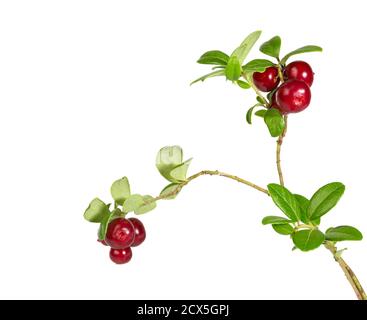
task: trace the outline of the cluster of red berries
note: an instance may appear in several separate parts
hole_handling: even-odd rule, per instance
[[[140,245],[146,238],[146,234],[144,226],[141,221],[135,218],[131,218],[127,219],[123,218],[117,218],[110,222],[108,226],[106,236],[104,241],[97,240],[107,246],[111,246],[110,253],[110,259],[117,264],[122,264],[126,263],[130,261],[132,257],[132,251],[131,247],[135,247]]]
[[[310,88],[313,82],[313,78],[314,74],[309,64],[303,61],[295,61],[280,70],[282,71],[285,82],[278,87],[280,80],[279,72],[278,68],[273,66],[268,68],[263,72],[255,72],[253,75],[253,81],[255,85],[260,91],[267,92],[273,92],[270,103],[271,103],[271,107],[278,109],[283,114],[300,112],[309,106],[311,99],[311,92]]]

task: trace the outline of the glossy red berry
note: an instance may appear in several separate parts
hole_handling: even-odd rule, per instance
[[[304,81],[296,80],[290,80],[281,85],[278,89],[275,94],[275,99],[276,107],[284,114],[300,112],[309,106],[311,99],[311,91],[308,85]]]
[[[143,223],[139,220],[135,218],[130,218],[129,221],[133,224],[135,233],[135,237],[134,242],[130,245],[133,247],[139,246],[145,239],[146,237],[146,232]]]
[[[265,92],[269,92],[276,88],[278,86],[280,79],[279,80],[278,69],[275,67],[270,67],[265,70],[265,71],[261,73],[256,71],[253,75],[253,82],[256,87],[261,91]]]
[[[127,263],[131,260],[132,256],[132,251],[130,247],[123,249],[115,249],[111,248],[110,251],[110,258],[114,263],[119,264],[123,264]]]
[[[117,218],[111,222],[108,226],[105,240],[108,245],[112,248],[117,249],[124,249],[128,247],[133,243],[135,235],[134,228],[133,224],[128,220],[124,218]]]
[[[287,65],[284,71],[284,75],[287,80],[295,79],[296,80],[300,80],[305,82],[311,87],[314,78],[314,74],[310,65],[307,63],[303,61],[295,61]]]

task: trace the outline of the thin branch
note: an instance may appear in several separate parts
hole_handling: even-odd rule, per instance
[[[357,277],[349,266],[342,257],[337,254],[337,248],[332,242],[328,241],[325,243],[325,247],[332,253],[335,260],[339,265],[344,272],[345,275],[352,287],[359,300],[367,300],[367,296],[364,290]]]
[[[287,131],[287,127],[288,125],[287,123],[288,117],[286,114],[284,117],[285,124],[284,129],[282,133],[279,137],[277,141],[276,156],[276,162],[279,179],[280,185],[284,186],[284,179],[282,170],[281,165],[281,147],[285,136]]]
[[[211,170],[203,170],[191,176],[185,181],[177,185],[177,187],[171,191],[167,193],[161,195],[154,198],[154,201],[165,199],[169,198],[178,194],[182,189],[185,186],[190,182],[201,176],[206,175],[215,176],[219,176],[231,179],[243,184],[244,184],[253,188],[268,195],[269,195],[269,192],[265,189],[253,183],[234,175],[218,171],[218,170],[213,171]]]

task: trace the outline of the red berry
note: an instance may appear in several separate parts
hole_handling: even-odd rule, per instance
[[[301,80],[305,82],[311,87],[314,78],[314,74],[310,65],[307,63],[303,61],[295,61],[286,66],[286,67],[284,71],[285,78],[289,80],[293,79],[297,80]]]
[[[135,235],[134,231],[134,227],[132,223],[128,220],[124,218],[117,218],[111,222],[108,226],[105,240],[108,245],[112,248],[117,249],[124,249],[128,247],[133,243]]]
[[[134,242],[130,245],[133,247],[139,246],[145,239],[146,237],[146,232],[143,223],[139,220],[135,218],[130,218],[129,221],[133,224],[135,233],[135,237]]]
[[[108,246],[108,245],[105,240],[102,240],[98,239],[97,241],[104,245],[104,246]]]
[[[265,71],[261,73],[256,71],[253,75],[253,82],[256,87],[261,91],[265,92],[269,92],[276,88],[278,86],[280,79],[279,80],[278,69],[275,67],[270,67],[265,70]]]
[[[130,247],[123,249],[115,249],[111,248],[110,251],[110,258],[114,263],[119,264],[123,264],[127,263],[131,260],[132,256],[132,251]]]
[[[290,80],[281,85],[278,89],[275,94],[275,100],[277,107],[283,114],[294,113],[300,112],[309,106],[311,99],[311,92],[309,87],[304,81],[294,80]]]

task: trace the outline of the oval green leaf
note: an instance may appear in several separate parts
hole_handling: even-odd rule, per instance
[[[144,195],[143,198],[143,204],[134,210],[134,213],[138,215],[146,213],[156,208],[156,202],[154,198],[152,196],[148,195]]]
[[[138,194],[134,194],[132,195],[126,199],[123,205],[123,208],[124,212],[131,212],[136,210],[143,205],[144,205],[144,200],[142,195]]]
[[[183,156],[183,152],[181,147],[177,146],[167,146],[159,150],[156,159],[156,166],[159,171],[163,177],[170,181],[172,180],[170,173],[174,168],[182,164]]]
[[[296,199],[292,193],[286,188],[278,184],[268,184],[268,190],[270,195],[273,201],[284,214],[293,221],[299,220],[300,214],[300,210],[299,205]]]
[[[290,57],[295,55],[304,53],[313,52],[322,52],[322,48],[318,46],[312,45],[308,45],[303,47],[302,47],[295,50],[289,53],[281,59],[281,64],[284,65]]]
[[[177,188],[179,188],[180,184],[174,183],[172,183],[168,185],[161,191],[160,196],[165,198],[162,199],[169,200],[173,199],[178,195]]]
[[[269,56],[279,59],[279,55],[281,46],[281,38],[278,36],[276,36],[265,42],[261,45],[259,50],[263,53]]]
[[[248,110],[246,114],[246,120],[248,124],[252,124],[252,116],[253,110],[257,107],[264,106],[260,103],[258,103],[256,104],[250,108]]]
[[[267,111],[267,109],[262,109],[255,112],[255,114],[256,116],[264,118],[265,115]]]
[[[279,111],[279,110],[273,108],[269,109],[268,109],[264,116],[264,120],[268,128],[269,132],[272,137],[277,137],[281,135],[282,134],[285,127],[285,122],[283,117]]]
[[[169,172],[169,176],[172,178],[169,180],[175,183],[178,183],[186,181],[187,171],[190,164],[192,160],[192,158],[187,160],[181,164],[175,167]]]
[[[247,82],[241,80],[237,80],[236,82],[239,87],[243,89],[250,89],[251,87],[251,85]]]
[[[226,77],[228,80],[235,81],[239,79],[241,75],[242,72],[240,63],[238,58],[236,57],[238,56],[231,56],[226,67],[225,72]]]
[[[127,177],[124,177],[120,179],[115,181],[112,185],[110,190],[112,197],[118,205],[123,205],[124,201],[131,195],[129,182]]]
[[[274,66],[274,63],[268,60],[264,59],[255,59],[242,66],[243,71],[247,73],[262,72],[263,72],[269,67]]]
[[[273,224],[272,227],[278,234],[285,235],[289,235],[293,233],[294,232],[294,228],[291,225],[287,224]]]
[[[87,209],[86,209],[84,213],[84,217],[87,221],[95,223],[100,223],[108,213],[108,207],[103,201],[98,198],[94,198],[90,203]]]
[[[123,208],[124,212],[130,212],[134,211],[135,214],[142,214],[148,212],[152,210],[156,207],[156,202],[154,198],[152,196],[148,195],[133,194],[129,198],[128,197],[124,203]]]
[[[259,96],[257,96],[256,99],[258,102],[264,105],[268,104],[267,103],[267,102],[263,97]]]
[[[262,219],[262,223],[263,225],[274,224],[287,224],[288,222],[292,222],[292,221],[283,217],[275,216],[267,216]]]
[[[231,55],[232,56],[230,57],[235,56],[237,57],[240,64],[241,65],[249,53],[256,42],[259,38],[261,34],[261,31],[255,31],[247,36],[240,45],[240,46],[235,49]]]
[[[197,63],[202,64],[216,65],[220,65],[224,66],[227,65],[229,58],[229,56],[223,52],[218,50],[213,50],[211,51],[206,52],[198,59]]]
[[[339,182],[334,182],[326,185],[322,187],[318,190],[315,193],[312,197],[307,211],[307,215],[309,220],[314,220],[322,216],[332,209],[337,203],[339,201],[345,190],[345,186]]]
[[[293,234],[292,239],[296,247],[302,251],[308,251],[313,250],[317,248],[324,242],[325,238],[324,234],[321,231],[314,229],[310,230],[301,230]]]
[[[300,220],[304,223],[308,223],[309,221],[307,215],[307,210],[310,202],[307,198],[303,196],[298,194],[294,194],[295,197],[299,205],[300,209]]]
[[[363,235],[362,234],[359,230],[354,227],[350,226],[338,226],[340,227],[330,228],[326,231],[325,237],[326,235],[326,240],[333,241],[348,241],[346,240],[353,241],[358,241],[363,239]]]

